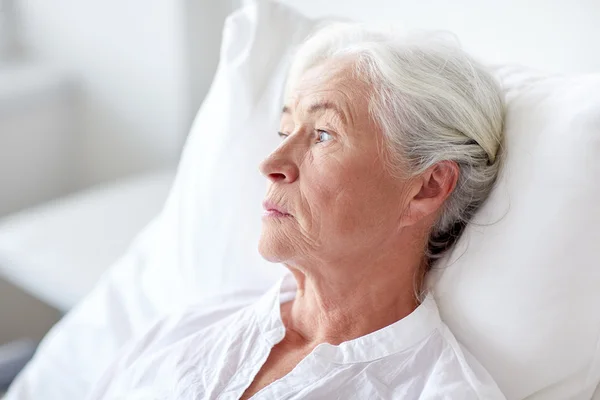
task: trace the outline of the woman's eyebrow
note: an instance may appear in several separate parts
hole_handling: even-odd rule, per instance
[[[323,102],[318,102],[311,105],[308,109],[308,114],[312,114],[318,111],[327,110],[331,110],[335,112],[343,123],[347,126],[347,120],[346,116],[343,112],[337,105],[332,102],[325,101]],[[282,114],[291,114],[290,108],[284,105],[282,110]]]

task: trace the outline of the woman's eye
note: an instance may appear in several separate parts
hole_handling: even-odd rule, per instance
[[[278,132],[279,137],[283,139],[284,139],[288,137],[288,134],[287,134],[283,132]]]
[[[321,143],[332,139],[333,137],[327,131],[321,130],[317,130],[317,132],[318,138],[317,143]]]

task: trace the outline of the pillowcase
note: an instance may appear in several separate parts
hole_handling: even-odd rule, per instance
[[[430,278],[443,318],[455,335],[489,371],[509,399],[590,399],[600,379],[600,264],[596,255],[600,238],[600,121],[600,74],[584,76],[547,76],[521,68],[504,67],[495,69],[504,88],[507,105],[504,146],[506,155],[500,177],[490,197],[467,228],[452,252],[438,266]]]
[[[453,252],[440,263],[430,280],[444,319],[459,339],[492,374],[509,399],[530,398],[558,399],[589,398],[599,380],[598,358],[600,283],[592,246],[600,237],[592,228],[600,222],[594,199],[600,195],[600,182],[593,179],[600,167],[592,152],[598,149],[599,77],[547,77],[504,69],[499,71],[507,92],[506,162],[498,185]],[[256,169],[260,160],[279,143],[276,133],[287,66],[295,46],[320,24],[282,5],[258,0],[230,17],[226,24],[220,64],[214,84],[194,124],[170,198],[160,216],[141,235],[136,243],[93,292],[48,335],[33,361],[20,378],[8,399],[79,399],[126,340],[144,331],[154,318],[191,303],[213,303],[235,290],[251,301],[283,274],[284,268],[264,262],[256,250],[265,182]]]

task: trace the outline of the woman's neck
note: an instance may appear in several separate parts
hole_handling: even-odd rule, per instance
[[[337,344],[360,337],[385,327],[409,315],[418,305],[416,291],[420,286],[420,278],[421,260],[405,260],[399,264],[397,257],[393,263],[384,257],[376,261],[371,260],[368,266],[358,265],[354,268],[329,268],[309,269],[288,267],[294,274],[298,287],[295,299],[283,310],[282,314],[287,330],[300,341],[306,345],[324,343]],[[326,270],[326,274],[319,273]]]

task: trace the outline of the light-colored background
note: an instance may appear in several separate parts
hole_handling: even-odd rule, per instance
[[[175,163],[193,117],[210,84],[217,61],[222,23],[232,6],[228,1],[194,0],[136,0],[124,2],[113,0],[59,0],[50,2],[42,0],[13,0],[15,4],[17,25],[23,56],[26,60],[61,70],[77,87],[77,125],[75,160],[77,183],[82,186],[157,167],[170,163]]]
[[[222,25],[225,17],[235,6],[227,0],[134,0],[125,2],[113,0],[0,0],[0,91],[0,217],[96,184],[108,182],[139,173],[176,165],[191,122],[209,86],[217,64]],[[22,336],[38,338],[57,320],[57,311],[32,298],[8,283],[0,279],[0,344]]]
[[[9,2],[14,4],[14,14],[0,23],[7,31],[0,33],[6,40],[14,29],[14,38],[0,42],[0,91],[0,216],[100,183],[176,164],[191,121],[210,84],[217,62],[221,28],[226,15],[243,0],[84,0],[0,0],[5,10]],[[340,15],[363,21],[392,23],[407,29],[433,28],[454,31],[467,49],[489,62],[515,62],[555,72],[600,72],[600,53],[598,49],[600,6],[599,0],[485,0],[459,0],[450,2],[442,0],[329,0],[283,0],[311,16]],[[58,317],[56,310],[26,295],[16,288],[0,280],[0,344],[21,336],[39,338]]]
[[[316,17],[335,14],[361,21],[391,24],[406,29],[437,29],[448,30],[457,34],[464,47],[489,63],[518,63],[555,72],[587,72],[600,71],[600,53],[597,49],[600,35],[600,2],[596,0],[500,0],[458,0],[454,1],[434,0],[415,1],[411,0],[332,0],[328,1],[310,0],[282,0],[308,15]]]

